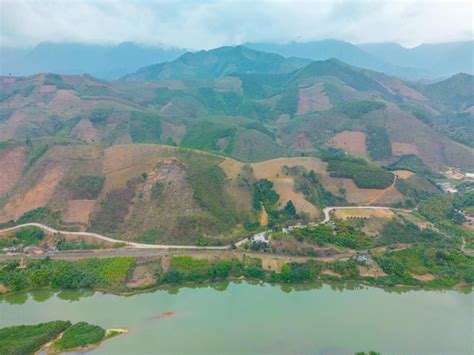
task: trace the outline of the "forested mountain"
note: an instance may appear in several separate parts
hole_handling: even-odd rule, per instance
[[[148,67],[117,81],[103,81],[88,75],[39,74],[23,77],[2,77],[0,89],[0,170],[4,172],[0,186],[0,223],[12,219],[33,220],[37,217],[63,227],[87,229],[138,240],[192,242],[257,223],[263,205],[271,218],[289,218],[284,209],[289,200],[308,219],[318,219],[323,206],[337,204],[369,204],[406,206],[439,192],[430,179],[440,176],[449,166],[469,171],[474,170],[472,123],[472,76],[461,74],[434,84],[413,84],[382,73],[352,66],[335,59],[310,62],[257,51],[239,46],[186,54],[173,61]],[[413,175],[402,183],[395,180],[393,169],[409,169]]]
[[[128,75],[123,79],[130,80],[203,80],[223,77],[235,74],[248,74],[252,73],[267,74],[274,74],[291,72],[311,62],[311,60],[299,58],[286,58],[276,54],[258,51],[253,50],[243,46],[237,46],[235,47],[222,47],[208,51],[201,51],[193,53],[189,52],[171,62],[156,64],[138,70],[135,74]]]

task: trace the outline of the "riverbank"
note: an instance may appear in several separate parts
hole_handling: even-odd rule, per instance
[[[31,290],[39,288],[72,290],[77,289],[88,289],[125,296],[162,289],[183,286],[204,285],[216,282],[248,280],[283,285],[306,285],[316,282],[337,283],[353,283],[391,289],[398,288],[425,289],[453,289],[472,288],[473,282],[467,282],[466,278],[423,278],[395,269],[397,273],[385,274],[384,270],[377,270],[380,276],[366,276],[373,274],[366,272],[370,267],[352,258],[344,261],[340,260],[324,262],[309,258],[299,261],[283,263],[279,269],[263,268],[261,259],[252,255],[243,255],[241,259],[231,255],[226,258],[194,258],[190,256],[167,256],[156,258],[130,258],[84,259],[72,261],[47,259],[29,260],[25,262],[13,261],[3,264],[0,270],[0,288],[5,296],[20,291]],[[388,272],[394,261],[386,256],[377,257]]]

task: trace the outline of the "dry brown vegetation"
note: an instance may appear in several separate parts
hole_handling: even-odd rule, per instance
[[[337,134],[326,144],[329,146],[342,149],[351,154],[358,155],[367,156],[366,136],[364,132],[352,131],[343,131]]]

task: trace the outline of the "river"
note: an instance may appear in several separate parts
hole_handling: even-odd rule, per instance
[[[107,328],[129,328],[129,333],[106,341],[92,354],[342,354],[352,354],[356,351],[378,351],[384,354],[473,354],[474,292],[413,290],[402,292],[389,292],[382,289],[362,286],[322,285],[301,286],[296,289],[290,287],[233,282],[203,287],[161,290],[126,297],[89,291],[54,292],[45,290],[16,294],[0,299],[0,327],[22,324],[29,324],[58,319],[89,322]],[[165,312],[176,312],[171,317],[156,317]]]

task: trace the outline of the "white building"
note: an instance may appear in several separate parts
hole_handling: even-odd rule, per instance
[[[251,242],[259,242],[267,244],[269,244],[269,242],[266,238],[266,232],[263,232],[256,234],[251,237]]]

